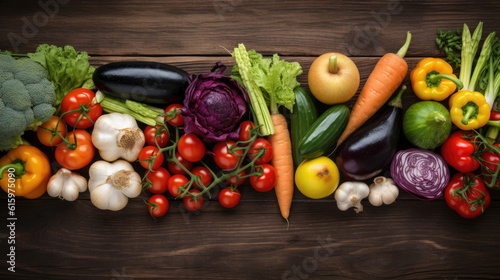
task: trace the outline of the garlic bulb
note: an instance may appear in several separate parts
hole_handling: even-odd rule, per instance
[[[135,172],[131,164],[124,160],[118,160],[112,163],[104,161],[98,161],[92,164],[89,170],[89,180],[88,185],[90,193],[91,202],[99,209],[117,211],[123,209],[127,204],[129,198],[135,198],[141,193],[142,189],[141,178],[139,174]]]
[[[366,198],[369,194],[369,189],[368,185],[362,182],[352,181],[348,181],[341,184],[337,189],[335,193],[335,199],[337,203],[337,207],[341,210],[344,211],[352,207],[354,207],[355,212],[358,213],[363,211],[363,207],[361,203],[362,199]]]
[[[87,190],[87,182],[86,178],[65,168],[60,168],[49,180],[47,186],[47,191],[50,196],[54,197],[58,197],[65,200],[69,201],[73,201],[77,199],[80,192],[83,192]]]
[[[107,161],[114,161],[120,158],[122,158],[130,162],[136,161],[139,153],[145,142],[144,134],[138,126],[137,121],[131,116],[127,114],[115,113],[111,113],[100,116],[95,123],[92,134],[92,141],[94,145],[99,151],[100,156]]]
[[[368,199],[370,203],[374,206],[379,206],[383,204],[390,204],[395,201],[399,194],[399,189],[391,178],[387,178],[383,176],[379,176],[374,178],[374,182],[370,185],[370,193]]]

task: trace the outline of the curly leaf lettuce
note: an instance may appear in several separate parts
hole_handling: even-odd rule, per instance
[[[27,54],[31,59],[41,64],[48,72],[48,79],[54,84],[56,95],[56,105],[60,104],[63,97],[70,91],[76,88],[83,88],[94,89],[92,78],[95,68],[90,65],[89,60],[89,55],[85,52],[78,52],[71,46],[58,47],[54,45],[42,44],[37,47],[36,52]]]

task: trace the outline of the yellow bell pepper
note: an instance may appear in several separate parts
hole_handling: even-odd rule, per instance
[[[487,124],[490,117],[491,109],[484,95],[480,92],[465,90],[461,90],[451,96],[449,101],[451,121],[461,130],[468,130],[477,129]]]
[[[410,74],[411,83],[414,93],[422,100],[429,100],[442,101],[454,93],[457,88],[461,89],[463,85],[461,81],[453,73],[453,68],[445,60],[438,58],[425,58],[419,62]]]
[[[6,155],[0,158],[0,187],[7,193],[15,195],[17,197],[22,197],[33,199],[39,197],[45,193],[47,188],[47,185],[51,175],[51,167],[47,156],[36,147],[28,145],[23,145],[9,151]]]

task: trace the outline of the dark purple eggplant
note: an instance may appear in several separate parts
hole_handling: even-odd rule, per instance
[[[402,109],[401,96],[407,87],[403,85],[398,93],[374,116],[339,145],[334,154],[335,161],[340,171],[347,179],[354,180],[366,180],[379,174],[390,164],[393,157],[397,150],[402,127]]]
[[[93,75],[93,80],[97,89],[107,95],[125,100],[129,99],[138,102],[153,104],[166,104],[183,102],[185,90],[188,84],[187,79],[189,74],[185,71],[172,65],[162,63],[145,61],[122,61],[109,63],[101,66],[96,69]]]

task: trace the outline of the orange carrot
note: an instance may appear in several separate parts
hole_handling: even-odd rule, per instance
[[[293,163],[291,141],[286,119],[282,114],[271,114],[271,117],[275,132],[271,135],[268,138],[272,146],[273,154],[272,165],[275,169],[277,174],[277,180],[275,190],[281,214],[288,222],[293,196],[294,186],[294,167]]]
[[[411,41],[411,33],[408,32],[406,42],[397,53],[387,53],[379,60],[366,82],[357,99],[351,111],[348,123],[343,133],[338,140],[337,145],[341,143],[351,134],[361,126],[369,119],[388,101],[391,96],[397,89],[403,81],[406,76],[409,67],[404,59],[404,57]]]

